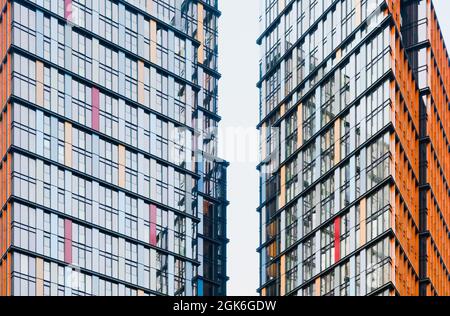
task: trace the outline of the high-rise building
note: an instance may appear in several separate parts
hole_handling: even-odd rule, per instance
[[[226,205],[226,163],[216,157],[217,127],[221,118],[218,114],[217,22],[220,14],[216,0],[29,0],[0,0],[0,180],[0,295],[226,295]]]
[[[389,295],[450,295],[450,184],[450,138],[449,102],[450,80],[449,58],[431,0],[261,0],[261,35],[257,42],[261,45],[260,77],[260,123],[258,127],[261,139],[260,188],[260,295],[338,296]]]

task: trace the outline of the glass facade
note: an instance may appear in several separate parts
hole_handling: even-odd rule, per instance
[[[448,217],[444,210],[449,202],[445,167],[439,168],[448,161],[447,148],[441,157],[436,154],[441,143],[448,144],[445,132],[448,124],[440,120],[448,115],[446,88],[448,68],[448,56],[439,31],[432,1],[352,0],[261,0],[260,35],[258,42],[261,51],[259,88],[260,178],[260,295],[339,296],[380,295],[447,295],[450,283],[446,250],[448,246]],[[446,236],[437,243],[429,234]],[[428,172],[430,163],[439,169]],[[432,193],[442,189],[446,192],[442,195]],[[435,120],[425,117],[430,111]],[[436,44],[435,52],[427,48]],[[432,34],[429,40],[424,34]],[[433,80],[434,86],[426,81]],[[434,215],[428,213],[431,207]]]
[[[218,112],[217,21],[220,15],[216,1],[160,0],[62,0],[54,1],[44,0],[22,1],[5,2],[1,28],[9,34],[10,46],[0,70],[2,85],[9,86],[9,95],[2,99],[2,130],[8,143],[1,146],[3,161],[0,167],[6,190],[2,191],[1,239],[3,295],[166,295],[174,296],[197,295],[226,295],[226,269],[226,171],[228,164],[217,157],[217,129],[220,119]]]

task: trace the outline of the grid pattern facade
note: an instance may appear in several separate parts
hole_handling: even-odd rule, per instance
[[[1,0],[0,5],[0,97],[1,103],[0,126],[0,191],[1,195],[0,232],[0,295],[144,295],[226,295],[226,163],[216,157],[217,127],[221,119],[218,113],[217,22],[220,15],[216,0],[201,1],[181,0],[57,0]]]
[[[447,91],[449,62],[431,0],[413,1],[376,0],[261,0],[261,35],[257,42],[261,46],[260,79],[258,83],[260,90],[260,196],[260,295],[339,296],[382,295],[447,295],[450,283],[448,265],[449,230],[448,226],[449,192],[446,166],[450,147],[446,134],[449,109]]]

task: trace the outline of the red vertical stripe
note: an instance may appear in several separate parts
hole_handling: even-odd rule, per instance
[[[71,21],[72,19],[72,0],[64,0],[64,7],[65,9],[64,16],[66,20]]]
[[[92,91],[92,128],[97,131],[99,130],[99,91],[97,88],[93,88]]]
[[[340,230],[341,218],[336,218],[336,219],[334,223],[335,238],[334,236],[335,242],[335,262],[338,262],[340,259],[340,234],[341,236]]]
[[[65,228],[65,241],[64,246],[65,244],[64,250],[65,263],[71,264],[72,262],[72,221],[70,220],[65,220],[64,226]]]
[[[150,244],[154,246],[158,245],[157,244],[156,227],[157,213],[157,209],[155,205],[150,205],[150,217],[149,215],[150,223]]]

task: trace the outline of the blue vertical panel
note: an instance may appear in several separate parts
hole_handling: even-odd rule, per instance
[[[359,222],[359,219],[356,219],[356,207],[354,206],[352,206],[349,212],[349,217],[350,237],[349,250],[350,253],[356,250],[356,226]]]
[[[168,275],[168,295],[170,296],[174,296],[175,292],[174,285],[174,275],[175,265],[174,258],[173,256],[169,256],[168,261],[169,272]]]
[[[174,60],[175,56],[174,52],[175,48],[174,46],[175,38],[174,32],[171,30],[169,30],[168,33],[168,69],[170,72],[174,72]]]
[[[150,232],[145,225],[144,220],[149,218],[149,207],[142,199],[138,199],[138,234],[140,237],[139,239],[143,242],[148,244],[150,240],[149,239]],[[148,191],[145,195],[146,196],[150,195]]]
[[[121,51],[119,51],[118,54],[119,76],[118,74],[119,80],[119,91],[117,91],[123,95],[124,95],[125,87],[125,63],[126,59],[125,54]]]
[[[95,134],[93,135],[92,136],[92,176],[96,178],[99,178],[99,141],[100,143],[99,136],[96,134]]]
[[[155,110],[156,100],[156,90],[155,86],[152,86],[151,90],[150,88],[150,108],[154,110]],[[156,84],[157,76],[157,70],[153,67],[151,67],[150,70],[150,77],[151,75],[150,82],[154,84],[155,82]]]
[[[42,111],[38,110],[36,110],[36,154],[40,156],[43,156],[43,150],[44,144],[43,135],[44,125],[43,127],[44,116]]]
[[[43,231],[44,233],[44,227],[43,222],[44,214],[43,210],[38,208],[36,211],[36,240],[38,241],[36,247],[36,252],[41,255],[44,255],[43,244],[44,236]]]
[[[156,128],[157,118],[155,114],[151,114],[150,117],[150,132],[151,130],[150,137],[150,152],[151,154],[155,154],[156,152]],[[151,174],[153,174],[152,172]]]
[[[169,212],[168,215],[168,250],[172,252],[175,252],[174,245],[174,214],[173,212]]]
[[[119,208],[118,221],[118,230],[120,234],[125,234],[125,209],[126,205],[125,200],[126,197],[124,192],[120,191],[119,194],[119,205],[118,210]]]
[[[93,37],[92,42],[92,81],[98,84],[99,84],[99,40]],[[106,58],[103,55],[102,58]],[[94,23],[95,25],[99,23]]]
[[[303,273],[302,268],[302,266],[300,266],[299,269],[297,284],[297,286],[299,286],[305,282]],[[302,244],[299,244],[297,253],[298,255],[298,262],[300,263],[304,261],[303,254]],[[301,220],[298,222],[302,222]],[[265,267],[263,266],[261,265],[261,267]],[[263,270],[264,272],[264,269],[260,269]],[[262,282],[261,284],[263,284]]]
[[[118,272],[119,270],[119,279],[125,281],[125,240],[122,238],[118,238],[119,250],[119,267]]]
[[[72,79],[70,75],[69,74],[65,74],[64,81],[65,79],[65,97],[64,101],[65,109],[65,115],[68,119],[72,119]]]
[[[98,229],[94,228],[92,230],[92,270],[95,272],[99,273],[99,250],[98,239],[99,233]]]
[[[72,70],[72,27],[68,24],[66,24],[65,27],[65,68],[68,70]]]
[[[174,78],[171,76],[169,76],[168,79],[168,97],[169,95],[168,102],[168,111],[167,115],[172,118],[175,118],[175,104],[174,93],[175,85]]]
[[[98,24],[99,18],[99,11],[100,1],[92,1],[92,32],[95,34],[99,34],[99,22]]]
[[[51,110],[56,113],[58,113],[58,74],[58,70],[57,69],[52,67],[51,69],[50,67],[50,79],[51,77],[50,84],[51,89],[50,92],[50,96]],[[51,52],[53,53],[53,48],[52,46]],[[63,113],[59,113],[60,114],[65,114]],[[52,41],[53,45],[54,41]]]
[[[36,12],[36,55],[42,58],[44,57],[44,47],[43,49],[44,43],[44,36],[43,38],[44,30],[44,15],[42,11],[38,10]]]
[[[186,178],[187,176],[185,187],[186,185],[186,192],[188,192],[188,194],[186,194],[186,204],[185,202],[186,208],[186,213],[188,214],[192,214],[193,210],[192,209],[192,195],[189,193],[193,191],[192,190],[193,181],[191,181],[192,177],[190,175],[186,175]]]
[[[362,296],[366,296],[367,294],[367,287],[364,285],[368,284],[366,282],[367,278],[366,274],[367,270],[366,249],[363,249],[360,254],[360,268],[361,274],[360,285],[361,283],[360,290],[361,291],[360,294]]]
[[[51,137],[50,141],[51,151],[51,159],[54,161],[58,161],[58,118],[53,116],[52,116],[50,121],[51,127]]]
[[[37,191],[36,198],[36,203],[40,205],[44,205],[43,197],[44,187],[43,188],[44,182],[44,164],[42,160],[36,160],[36,168],[35,172],[36,180],[36,193]]]
[[[99,186],[98,182],[94,181],[92,183],[92,201],[93,199],[92,206],[92,221],[94,225],[100,225],[99,218],[99,193]]]
[[[187,126],[192,127],[193,106],[193,97],[192,88],[190,85],[186,85],[185,89],[186,89],[186,113],[186,125],[189,125]],[[192,147],[188,147],[186,148],[190,148]]]
[[[57,241],[58,235],[58,216],[55,214],[51,214],[50,220],[51,230],[50,228],[51,233],[50,237],[51,247],[51,258],[58,260],[58,239]]]
[[[198,279],[197,284],[197,296],[201,296],[200,297],[204,296],[203,285],[203,281],[202,279]]]
[[[125,296],[125,285],[121,284],[119,284],[118,289],[118,293],[119,291],[118,295],[121,296]]]
[[[191,80],[193,73],[193,61],[194,57],[192,54],[193,47],[192,42],[187,40],[186,43],[186,66],[185,77],[187,80]],[[188,96],[191,94],[187,94]]]
[[[138,264],[137,273],[137,278],[138,286],[143,287],[145,287],[146,286],[144,278],[144,267],[143,263],[145,262],[144,258],[145,254],[145,248],[142,246],[144,245],[138,245],[137,250],[137,260]]]
[[[143,36],[145,29],[144,27],[145,23],[145,19],[143,15],[139,14],[137,14],[137,27],[138,33],[137,44],[137,52],[139,56],[145,56],[144,51],[144,36]]]
[[[175,177],[174,168],[170,166],[168,168],[168,205],[171,207],[176,208],[179,206],[175,205],[174,198],[174,179]]]
[[[189,297],[194,295],[192,286],[193,278],[193,270],[192,263],[190,262],[186,262],[186,296],[188,296]]]
[[[58,266],[56,263],[52,262],[50,265],[51,272],[50,275],[50,283],[51,281],[50,290],[50,295],[53,296],[57,296],[58,294]]]
[[[349,296],[352,297],[356,296],[356,258],[355,256],[351,256],[350,261],[350,272],[349,276],[350,280],[349,291]],[[353,235],[352,233],[351,237]]]
[[[138,160],[138,184],[138,194],[144,196],[146,195],[146,192],[142,191],[144,190],[144,173],[143,169],[145,164],[145,158],[143,154],[139,153],[137,158]]]
[[[145,150],[146,144],[146,138],[144,132],[145,119],[146,117],[144,109],[140,108],[138,108],[138,147],[141,149]]]
[[[58,21],[55,17],[51,17],[50,19],[50,23],[52,38],[50,43],[51,47],[50,58],[52,63],[57,64],[62,67],[64,67],[64,65],[59,65],[58,62],[58,33],[58,25],[59,25]]]
[[[125,138],[126,132],[125,134],[126,127],[125,127],[126,107],[127,105],[123,99],[119,99],[118,106],[118,111],[119,123],[118,121],[119,129],[119,139],[121,142],[125,142],[126,141]]]
[[[50,187],[51,193],[51,200],[50,198],[51,208],[54,210],[62,211],[63,210],[58,210],[58,168],[56,165],[52,165],[51,168],[51,189]]]
[[[95,296],[99,296],[99,277],[95,276],[93,276],[92,279],[92,295]],[[96,2],[95,0],[94,2]]]
[[[297,202],[296,205],[297,203],[298,217],[299,219],[303,218],[304,214],[303,203],[303,197],[300,197]],[[297,239],[304,237],[303,225],[303,221],[302,220],[298,220],[297,223],[297,227],[298,235]]]
[[[73,213],[71,212],[72,206],[72,175],[70,171],[65,171],[65,208],[64,213],[70,216]]]
[[[57,1],[49,1],[50,3],[50,7],[52,12],[57,12],[61,17],[61,13],[63,18],[64,16],[64,12],[59,12],[58,8],[59,2]]]
[[[125,7],[123,3],[119,3],[118,5],[119,21],[118,20],[119,25],[118,30],[119,28],[119,46],[124,47],[125,47],[125,30],[126,18],[126,14],[125,16],[126,11]]]
[[[65,267],[65,296],[72,296],[72,269],[70,266],[66,266],[68,267]]]

